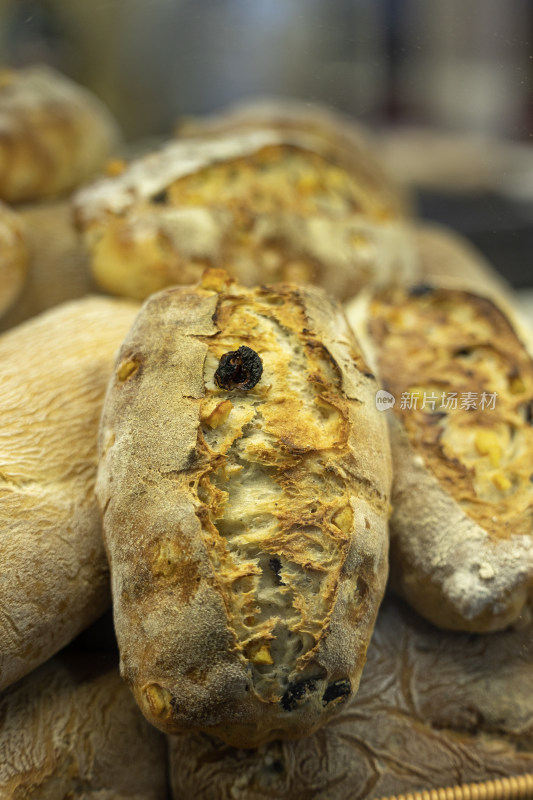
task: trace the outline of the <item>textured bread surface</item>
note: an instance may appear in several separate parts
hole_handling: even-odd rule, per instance
[[[64,200],[43,202],[38,204],[18,207],[17,211],[24,228],[28,265],[26,282],[14,306],[0,321],[0,330],[7,330],[52,307],[68,301],[80,298],[95,291],[90,272],[86,251],[73,224],[70,203]]]
[[[274,737],[301,736],[311,732],[356,690],[386,577],[388,496],[391,476],[386,424],[374,407],[375,383],[364,364],[339,308],[318,290],[285,285],[248,290],[230,282],[222,271],[208,271],[201,287],[166,290],[148,299],[123,345],[105,403],[100,436],[101,458],[97,486],[112,577],[113,605],[122,670],[147,718],[166,732],[205,729],[232,743],[249,748]],[[213,378],[222,355],[248,346],[263,359],[263,376],[250,391],[218,388]]]
[[[26,279],[28,264],[27,232],[20,216],[6,205],[0,202],[0,316],[4,315],[18,298]]]
[[[352,118],[324,105],[294,99],[276,98],[265,98],[241,102],[210,115],[184,118],[177,127],[177,135],[182,137],[222,135],[267,128],[283,132],[311,134],[317,137],[328,150],[346,168],[355,175],[368,192],[382,198],[384,205],[396,209],[397,214],[406,214],[408,203],[405,195],[385,171],[373,146],[367,131]]]
[[[145,721],[120,676],[113,659],[99,655],[57,656],[0,696],[0,800],[128,800],[166,800],[166,750],[164,737]]]
[[[394,408],[386,412],[390,422],[395,473],[391,525],[391,583],[426,617],[442,627],[478,631],[499,629],[530,613],[533,588],[533,363],[528,341],[522,339],[511,318],[490,299],[461,290],[423,287],[378,293],[368,304],[361,324],[369,358],[374,361],[383,387],[397,399]]]
[[[68,192],[99,171],[112,151],[118,139],[118,130],[108,111],[96,97],[64,76],[47,66],[35,66],[17,70],[3,70],[0,74],[0,197],[10,202],[32,202],[49,196]]]
[[[533,771],[533,638],[531,629],[486,635],[445,633],[430,626],[397,601],[387,597],[380,610],[357,696],[311,737],[298,741],[275,741],[252,751],[227,747],[204,733],[169,737],[171,780],[175,800],[362,800],[526,773]]]
[[[92,298],[67,304],[0,336],[0,419],[0,621],[0,689],[12,683],[48,658],[103,612],[109,603],[108,572],[94,490],[97,464],[97,430],[103,399],[115,352],[138,310],[133,304],[117,300]]]
[[[363,283],[399,281],[415,276],[416,264],[407,218],[398,199],[367,178],[365,171],[349,168],[325,140],[311,133],[257,129],[238,133],[172,142],[149,155],[133,161],[118,175],[101,179],[77,193],[73,201],[76,217],[88,248],[95,281],[108,291],[141,299],[171,284],[189,284],[199,279],[206,266],[223,267],[246,286],[285,280],[318,284],[339,298],[351,297]]]

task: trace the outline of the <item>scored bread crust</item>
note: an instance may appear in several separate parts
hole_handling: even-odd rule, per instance
[[[99,171],[111,153],[119,138],[118,128],[104,105],[90,92],[48,66],[40,65],[17,70],[6,69],[0,72],[0,197],[10,202],[35,201],[55,194],[68,192]]]
[[[169,142],[162,149],[129,163],[121,174],[101,179],[77,192],[73,200],[74,215],[91,256],[91,266],[96,282],[107,291],[140,299],[169,285],[194,283],[207,267],[223,267],[246,286],[289,280],[320,285],[333,295],[342,298],[350,297],[366,282],[386,283],[416,278],[417,267],[407,218],[396,199],[350,168],[322,137],[299,131],[279,131],[265,128],[224,135]]]
[[[248,290],[228,281],[224,273],[211,270],[200,287],[169,289],[148,299],[121,349],[103,410],[97,495],[103,514],[104,536],[111,568],[115,625],[121,653],[121,669],[147,718],[164,731],[206,730],[237,746],[252,747],[273,738],[307,735],[356,691],[386,578],[388,496],[391,477],[386,424],[374,407],[375,384],[337,306],[316,289],[286,285]],[[263,360],[263,377],[249,392],[217,388],[213,377],[221,356],[243,345],[252,348]]]
[[[26,280],[29,259],[27,243],[27,235],[21,217],[4,203],[0,202],[0,316],[10,309],[18,297]]]
[[[109,603],[108,570],[101,536],[100,521],[94,491],[97,463],[97,435],[101,406],[116,350],[137,312],[135,304],[108,298],[87,298],[50,311],[0,336],[0,414],[2,421],[0,437],[0,691],[49,658],[108,608]]]
[[[514,623],[525,624],[530,619],[533,594],[533,541],[531,471],[533,448],[531,417],[533,409],[533,366],[531,337],[507,303],[497,303],[493,288],[487,297],[450,285],[414,287],[412,297],[436,297],[442,310],[433,317],[433,326],[448,325],[448,334],[441,334],[437,343],[428,318],[420,314],[417,324],[409,290],[362,295],[347,308],[347,316],[360,341],[366,358],[375,368],[384,389],[392,393],[397,404],[385,413],[389,422],[394,470],[391,525],[391,585],[422,615],[441,628],[477,632],[496,631]],[[483,392],[494,394],[504,410],[491,416],[491,409],[459,410],[454,425],[429,413],[425,422],[415,424],[409,417],[415,410],[398,411],[403,393],[422,392],[420,388],[465,394],[469,389],[479,400]],[[380,340],[410,317],[411,331],[418,330],[418,347],[414,349],[413,338],[405,338],[402,348],[386,351]],[[394,309],[390,322],[376,309],[375,298]],[[425,363],[416,376],[408,363],[421,360]],[[457,352],[444,368],[440,353]],[[432,337],[432,349],[422,342],[424,336]],[[465,380],[464,385],[448,382]]]

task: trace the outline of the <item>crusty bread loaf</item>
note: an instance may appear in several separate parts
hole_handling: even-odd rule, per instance
[[[91,278],[87,255],[73,223],[69,201],[50,201],[29,206],[22,206],[17,209],[19,217],[24,227],[28,266],[26,282],[15,305],[0,321],[0,330],[7,330],[47,309],[69,300],[77,299],[96,291]]]
[[[0,317],[4,314],[13,304],[18,297],[26,279],[28,264],[28,251],[26,239],[27,234],[20,216],[6,205],[0,201]]]
[[[359,171],[347,166],[328,142],[313,133],[260,129],[232,134],[172,142],[152,154],[131,162],[120,175],[99,180],[74,195],[75,216],[90,253],[95,281],[107,291],[141,299],[171,284],[189,284],[199,279],[206,266],[223,267],[247,286],[286,280],[318,284],[337,297],[348,298],[367,282],[381,283],[416,278],[416,264],[409,227],[402,206],[392,191],[382,190],[380,182],[368,179],[365,165]]]
[[[118,130],[108,111],[99,100],[88,91],[49,67],[40,65],[17,70],[3,70],[0,75],[0,198],[10,202],[35,201],[51,195],[68,192],[101,169],[118,140]]]
[[[164,731],[207,730],[231,743],[248,748],[272,738],[302,736],[311,732],[356,690],[386,577],[387,525],[390,470],[386,423],[374,406],[375,383],[364,364],[339,308],[319,290],[285,285],[247,290],[231,282],[221,270],[210,270],[199,288],[170,289],[149,298],[122,346],[104,407],[100,437],[101,457],[97,485],[111,570],[115,623],[121,654],[121,668],[147,718]]]
[[[479,636],[445,633],[434,628],[388,597],[380,610],[357,696],[343,707],[338,715],[312,736],[300,741],[275,741],[251,752],[227,747],[210,736],[199,733],[170,738],[171,780],[175,800],[364,800],[533,772],[533,629]]]
[[[67,304],[0,336],[0,453],[0,690],[13,682],[47,659],[106,609],[109,603],[108,574],[97,505],[93,495],[97,461],[97,429],[103,398],[116,349],[136,314],[135,305],[117,300],[91,298]]]
[[[313,102],[278,97],[248,100],[236,104],[209,115],[183,118],[178,124],[176,134],[181,137],[222,135],[266,128],[286,132],[312,134],[321,140],[335,159],[353,174],[369,192],[383,199],[385,205],[395,209],[399,215],[405,214],[410,204],[404,192],[385,171],[367,131],[352,118],[335,109]]]
[[[166,744],[163,736],[143,719],[128,689],[121,680],[114,660],[100,655],[69,656],[61,655],[44,665],[0,696],[0,800],[124,800],[166,800]]]
[[[391,583],[424,617],[445,628],[482,632],[502,628],[530,615],[533,596],[533,349],[524,329],[494,300],[462,290],[425,286],[378,292],[369,300],[362,297],[347,311],[369,360],[374,363],[383,387],[395,398],[395,405],[386,412],[390,425],[394,467],[393,512],[391,519]]]

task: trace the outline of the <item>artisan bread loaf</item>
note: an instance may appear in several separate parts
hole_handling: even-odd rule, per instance
[[[400,281],[416,277],[416,262],[406,215],[394,192],[382,190],[380,181],[368,178],[366,164],[357,172],[324,138],[308,132],[259,129],[238,133],[172,142],[126,166],[121,174],[101,179],[78,192],[73,200],[76,219],[90,253],[94,280],[107,291],[140,299],[171,284],[189,284],[199,279],[206,266],[225,268],[246,286],[285,280],[318,284],[337,297],[350,298],[364,283]]]
[[[385,587],[390,469],[386,423],[374,406],[375,385],[338,307],[317,289],[284,285],[248,290],[228,280],[224,272],[212,269],[199,287],[168,289],[147,300],[120,351],[104,407],[100,436],[100,462],[97,487],[111,572],[115,623],[121,655],[121,669],[147,718],[166,732],[204,729],[237,746],[252,747],[270,739],[308,735],[356,691],[375,617]]]
[[[0,317],[4,314],[13,304],[18,297],[26,279],[28,264],[28,250],[26,240],[27,233],[20,216],[5,204],[0,201]]]
[[[115,351],[136,314],[135,305],[117,300],[92,298],[66,304],[0,336],[0,453],[0,690],[45,661],[106,609],[109,603],[108,572],[94,490],[97,461],[97,429],[103,398]]]
[[[96,97],[64,76],[47,66],[40,65],[17,70],[3,70],[0,75],[0,198],[12,202],[31,202],[53,195],[70,191],[102,168],[118,140],[118,130],[108,111]]]
[[[354,175],[368,191],[382,198],[385,204],[402,216],[408,212],[409,202],[404,192],[385,171],[368,132],[351,117],[322,104],[286,98],[264,98],[240,102],[211,115],[184,118],[179,122],[176,133],[181,137],[203,137],[263,129],[272,129],[282,132],[312,134],[321,140],[333,157]]]
[[[128,689],[121,680],[113,658],[93,654],[81,656],[71,654],[56,657],[0,696],[0,800],[56,800],[70,798],[77,800],[164,800],[166,796],[166,744],[163,736],[143,719]]]
[[[230,748],[203,733],[169,737],[171,781],[174,800],[300,800],[364,800],[533,773],[533,629],[477,636],[440,632],[391,598],[386,598],[380,610],[357,696],[344,705],[339,714],[309,738],[298,741],[274,741],[253,751]],[[493,796],[489,788],[478,796]]]
[[[497,301],[463,290],[425,285],[406,290],[383,290],[369,299],[361,298],[347,311],[368,357],[374,363],[384,390],[390,393],[386,414],[390,423],[394,473],[391,527],[391,583],[422,615],[443,628],[481,632],[495,630],[529,617],[533,595],[533,351],[525,329]]]

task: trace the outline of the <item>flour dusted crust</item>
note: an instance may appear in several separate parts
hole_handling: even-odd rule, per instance
[[[28,265],[28,250],[26,240],[26,233],[20,216],[5,204],[0,201],[0,315],[4,314],[11,307],[18,297],[25,282]]]
[[[360,336],[366,356],[374,363],[383,386],[397,399],[393,409],[385,412],[389,419],[395,472],[391,524],[391,584],[422,614],[440,627],[478,632],[496,630],[530,618],[533,589],[533,370],[531,343],[508,309],[498,306],[493,299],[458,289],[421,286],[409,290],[382,291],[370,299],[360,299],[347,313]],[[403,396],[418,396],[417,409],[401,406]]]
[[[237,746],[252,747],[270,739],[308,735],[356,691],[386,577],[387,527],[390,463],[385,419],[374,410],[375,386],[338,307],[318,290],[285,285],[249,290],[228,281],[223,272],[210,270],[199,288],[169,289],[148,299],[120,351],[104,407],[100,436],[101,456],[97,486],[111,571],[115,622],[121,655],[121,669],[147,718],[166,732],[204,729]],[[218,388],[213,379],[221,356],[242,346],[250,347],[263,361],[262,379],[249,391]]]
[[[73,202],[76,219],[91,255],[92,270],[97,283],[108,291],[141,299],[171,284],[189,284],[199,279],[206,266],[223,267],[247,286],[284,280],[318,284],[339,298],[351,297],[364,283],[400,281],[415,276],[416,262],[407,220],[397,199],[348,166],[319,135],[298,131],[278,131],[266,128],[168,143],[156,152],[129,163],[121,174],[99,180],[76,194]]]
[[[115,352],[138,310],[133,304],[116,300],[91,298],[67,304],[0,336],[0,454],[0,690],[22,677],[60,649],[107,608],[110,603],[107,566],[94,491],[97,462],[97,432],[102,403]]]
[[[18,70],[3,70],[0,74],[0,197],[10,202],[33,201],[52,195],[68,192],[99,171],[111,153],[118,139],[118,130],[108,111],[95,96],[56,71],[46,66],[36,66]]]
[[[12,800],[58,800],[62,798],[77,798],[85,800],[160,800],[166,796],[166,758],[164,737],[144,720],[113,662],[100,654],[63,655],[51,660],[0,696],[0,797]]]
[[[338,714],[310,737],[297,741],[273,741],[253,751],[231,748],[202,733],[170,737],[170,774],[174,800],[289,800],[307,798],[314,800],[364,800],[512,776],[533,772],[533,629],[477,636],[439,631],[408,609],[395,598],[388,597],[380,609],[357,696],[344,705]]]
[[[324,105],[295,99],[267,98],[242,102],[224,109],[217,113],[201,117],[189,117],[182,120],[177,129],[177,134],[182,137],[222,135],[260,129],[271,129],[286,133],[302,133],[315,135],[331,155],[353,173],[367,190],[383,200],[384,205],[395,209],[400,216],[407,213],[409,203],[403,191],[385,171],[366,131],[350,117]]]

